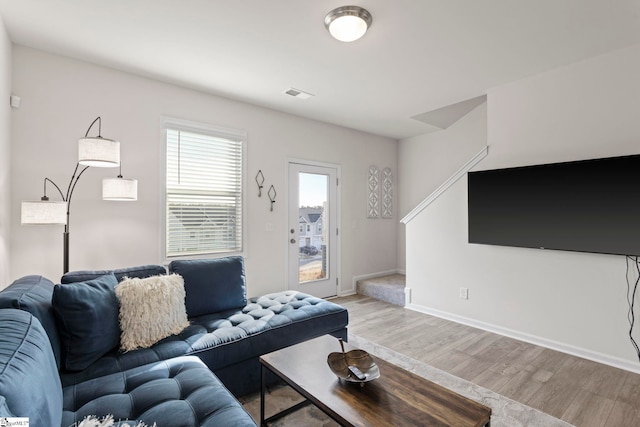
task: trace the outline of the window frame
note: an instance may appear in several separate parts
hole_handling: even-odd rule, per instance
[[[160,239],[161,255],[165,265],[174,260],[187,259],[213,259],[237,255],[247,258],[248,254],[247,245],[247,189],[246,185],[247,149],[247,131],[169,117],[161,117],[161,133],[160,183],[160,201],[159,210],[161,221]],[[241,251],[235,251],[190,255],[167,256],[167,215],[166,210],[167,188],[167,129],[189,132],[241,141],[242,148],[241,175],[241,231]]]

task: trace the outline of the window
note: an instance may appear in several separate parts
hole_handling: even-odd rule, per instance
[[[244,133],[218,129],[185,122],[173,121],[166,121],[166,179],[165,202],[165,253],[167,258],[214,255],[243,252],[243,193]]]

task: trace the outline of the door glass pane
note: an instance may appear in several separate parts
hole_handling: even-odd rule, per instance
[[[325,279],[328,271],[328,240],[325,230],[329,230],[328,217],[325,213],[328,209],[328,175],[308,173],[299,173],[299,207],[298,216],[300,225],[298,238],[299,248],[299,283]]]

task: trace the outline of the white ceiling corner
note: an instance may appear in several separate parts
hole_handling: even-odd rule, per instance
[[[486,101],[486,95],[482,95],[474,98],[463,101],[413,116],[411,118],[436,127],[440,129],[446,129]]]

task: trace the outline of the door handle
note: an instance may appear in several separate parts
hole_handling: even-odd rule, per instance
[[[290,241],[291,244],[295,244],[296,242],[296,240],[292,238]]]

